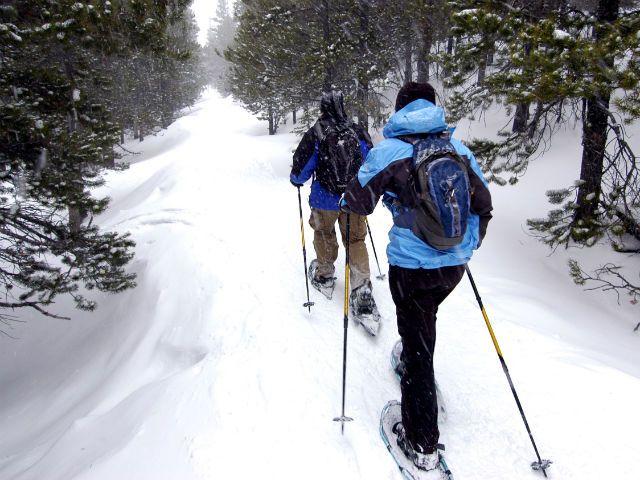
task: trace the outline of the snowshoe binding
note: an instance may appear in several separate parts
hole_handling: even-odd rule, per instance
[[[406,436],[405,430],[402,423],[398,421],[392,428],[392,432],[397,435],[396,442],[407,458],[409,458],[421,470],[429,471],[438,468],[439,456],[437,451],[426,454],[415,450],[410,444]]]
[[[380,315],[372,295],[371,283],[368,279],[364,284],[358,287],[351,292],[349,299],[349,305],[352,317],[355,321],[361,325],[370,335],[375,336],[378,332],[380,325]]]
[[[308,270],[308,278],[312,286],[330,300],[331,300],[332,296],[335,286],[335,277],[331,276],[329,277],[317,276],[316,273],[318,269],[318,262],[315,258],[311,263]]]
[[[392,399],[383,409],[380,422],[380,434],[386,446],[404,477],[409,480],[453,480],[453,476],[439,450],[429,454],[418,453],[408,444],[401,421],[401,403]],[[439,445],[439,449],[445,448]]]

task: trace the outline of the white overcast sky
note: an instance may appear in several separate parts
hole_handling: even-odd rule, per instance
[[[199,43],[203,45],[206,41],[206,36],[209,25],[209,20],[215,16],[215,12],[217,5],[217,0],[194,0],[191,8],[194,11],[199,28],[200,29],[198,37]]]

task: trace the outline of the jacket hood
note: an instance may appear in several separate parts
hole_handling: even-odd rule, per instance
[[[444,112],[441,108],[426,100],[422,99],[418,99],[410,103],[400,110],[395,113],[388,121],[383,130],[383,134],[385,138],[398,137],[396,136],[424,133],[434,133],[443,131],[447,129]]]
[[[320,105],[321,117],[323,119],[332,119],[338,123],[342,123],[346,122],[347,118],[344,108],[343,94],[339,91],[332,90],[332,91],[323,93]]]

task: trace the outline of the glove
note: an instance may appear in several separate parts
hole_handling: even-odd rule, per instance
[[[303,184],[301,184],[294,182],[291,178],[290,180],[291,184],[296,187],[299,188],[303,186]]]
[[[349,214],[353,213],[349,206],[348,205],[345,201],[344,196],[340,198],[339,204],[339,208],[341,212]]]

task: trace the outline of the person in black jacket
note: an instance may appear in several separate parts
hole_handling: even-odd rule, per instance
[[[361,125],[350,123],[344,110],[343,93],[333,90],[323,94],[320,105],[321,116],[314,125],[305,133],[294,154],[290,180],[295,186],[300,186],[313,176],[309,201],[311,212],[309,223],[314,231],[313,243],[317,257],[310,263],[309,274],[312,285],[330,299],[335,285],[334,276],[335,268],[334,264],[338,255],[338,247],[335,226],[337,220],[341,233],[343,245],[346,245],[346,214],[340,212],[339,205],[341,194],[331,193],[318,182],[319,166],[318,155],[320,142],[325,131],[333,124],[346,125],[353,129],[358,137],[362,160],[373,146],[369,134]],[[360,215],[351,215],[350,224],[350,251],[351,293],[356,315],[377,310],[371,290],[369,259],[365,241],[367,233],[365,217]]]
[[[382,195],[384,205],[391,211],[394,223],[389,233],[390,242],[386,250],[390,266],[389,277],[390,290],[396,307],[398,329],[402,343],[401,364],[402,422],[395,427],[399,444],[407,456],[420,468],[427,470],[436,468],[438,463],[437,451],[439,435],[437,419],[438,411],[433,363],[436,335],[436,314],[438,307],[461,280],[465,265],[484,238],[492,209],[491,195],[473,153],[459,141],[450,138],[450,143],[459,155],[468,157],[470,167],[468,173],[471,194],[470,211],[467,228],[461,243],[446,250],[438,250],[416,236],[407,220],[415,209],[414,194],[409,189],[414,169],[412,144],[403,140],[403,136],[416,136],[447,131],[443,110],[435,105],[435,91],[429,83],[408,83],[397,94],[395,112],[383,129],[385,140],[370,151],[356,178],[348,184],[340,208],[362,215],[370,215]]]

